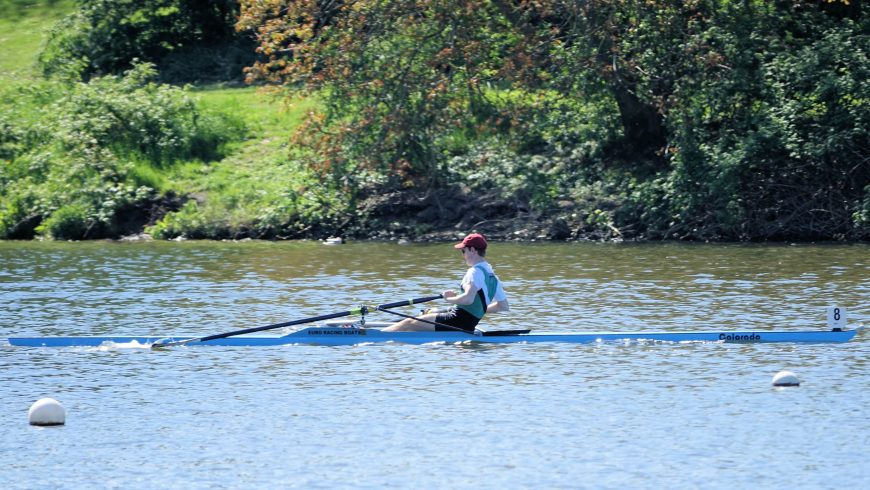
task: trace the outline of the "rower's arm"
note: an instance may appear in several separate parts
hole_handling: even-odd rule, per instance
[[[507,299],[503,299],[505,300],[499,301],[495,300],[490,303],[487,308],[487,313],[507,312],[510,308]]]
[[[452,291],[445,291],[443,294],[445,301],[452,304],[461,305],[469,305],[473,303],[477,290],[475,290],[471,284],[465,284],[463,293],[457,295],[457,294]]]

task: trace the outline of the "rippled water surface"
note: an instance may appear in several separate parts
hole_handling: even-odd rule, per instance
[[[371,345],[348,347],[178,348],[156,353],[147,349],[19,348],[0,340],[0,488],[860,488],[869,486],[870,333],[864,332],[847,345],[606,343],[587,345]],[[0,243],[0,338],[23,335],[184,334],[204,335],[345,310],[350,307],[428,295],[457,285],[463,270],[462,258],[448,245],[276,243]],[[516,244],[493,243],[489,257],[508,290],[513,311],[487,317],[488,327],[566,330],[824,329],[826,305],[848,307],[852,326],[870,321],[870,247],[863,245],[688,245]],[[65,427],[38,428],[27,425],[27,408],[45,395],[61,400],[68,413]],[[799,388],[772,388],[771,377],[783,368],[794,371],[803,382]]]

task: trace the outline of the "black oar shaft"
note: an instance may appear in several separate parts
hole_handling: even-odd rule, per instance
[[[355,308],[355,309],[303,319],[250,328],[224,333],[212,335],[196,339],[201,342],[229,337],[295,325],[318,322],[336,318],[360,314],[368,311],[368,307]],[[438,295],[411,299],[376,306],[374,309],[379,310],[386,308],[390,308],[427,302],[442,298],[442,295]]]
[[[273,329],[302,324],[322,321],[336,318],[354,315],[362,313],[362,308],[357,308],[351,310],[308,318],[269,325],[244,329],[225,333],[211,335],[197,339],[201,342],[229,337]]]

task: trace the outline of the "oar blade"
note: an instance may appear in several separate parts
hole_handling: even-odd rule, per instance
[[[191,344],[200,342],[200,339],[196,338],[193,338],[181,340],[174,340],[171,338],[164,338],[156,340],[151,346],[151,350],[168,350],[169,348]]]

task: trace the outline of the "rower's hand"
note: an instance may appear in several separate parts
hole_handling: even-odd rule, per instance
[[[457,296],[456,292],[452,290],[445,290],[442,294],[443,298],[446,300],[453,297]]]

